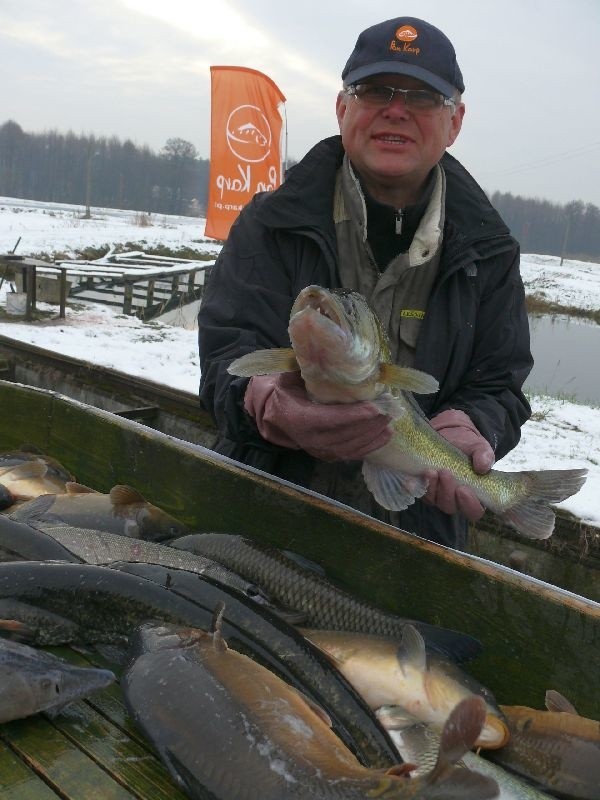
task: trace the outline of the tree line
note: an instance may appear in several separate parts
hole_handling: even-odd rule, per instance
[[[27,133],[15,122],[10,120],[0,126],[0,195],[45,201],[90,206],[127,209],[153,213],[201,215],[206,211],[208,193],[209,161],[200,157],[194,145],[184,139],[170,138],[158,153],[146,146],[140,146],[129,140],[57,132]],[[490,199],[520,243],[522,251],[587,259],[600,258],[600,208],[577,200],[563,206],[536,198],[526,198],[508,193],[493,192]]]
[[[194,145],[181,138],[169,138],[159,153],[128,140],[122,141],[115,137],[108,138],[53,131],[27,134],[16,122],[9,120],[0,127],[0,195],[51,202],[59,202],[80,205],[134,210],[143,212],[192,215],[204,213],[207,200],[209,161],[199,157]]]

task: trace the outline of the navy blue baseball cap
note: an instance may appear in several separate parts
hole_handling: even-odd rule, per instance
[[[378,74],[396,74],[409,76],[421,80],[447,97],[451,97],[457,90],[462,93],[465,87],[453,45],[443,32],[429,23],[415,17],[400,17],[385,21],[368,28],[361,33],[342,73],[343,86],[351,85]]]

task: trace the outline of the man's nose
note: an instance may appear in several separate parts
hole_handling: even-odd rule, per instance
[[[386,113],[392,116],[399,116],[401,117],[409,115],[410,112],[406,103],[405,95],[399,92],[394,94],[391,100],[385,108]]]

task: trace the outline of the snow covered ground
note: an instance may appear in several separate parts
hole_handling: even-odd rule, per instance
[[[69,301],[66,318],[25,323],[20,320],[0,322],[0,334],[190,392],[197,392],[200,371],[197,348],[197,331],[159,322],[144,323],[101,305],[82,305]],[[81,248],[131,242],[143,247],[161,244],[174,248],[191,246],[215,256],[221,248],[213,242],[203,240],[204,220],[160,215],[150,218],[151,225],[141,226],[139,212],[93,208],[91,220],[81,219],[84,209],[80,207],[0,198],[0,253],[11,251],[21,236],[16,252],[22,255],[45,253],[69,253]],[[600,408],[593,408],[546,396],[533,396],[533,418],[524,425],[520,444],[498,464],[501,470],[588,467],[588,480],[579,493],[560,505],[585,521],[600,526]],[[546,299],[568,306],[597,310],[600,305],[600,265],[566,260],[561,268],[557,257],[525,254],[522,258],[522,275],[528,292],[544,292]],[[5,281],[0,291],[0,306],[4,307],[9,284]],[[53,309],[38,303],[39,309]]]

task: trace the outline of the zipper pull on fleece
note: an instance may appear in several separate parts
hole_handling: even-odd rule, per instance
[[[397,209],[395,213],[395,232],[398,236],[402,233],[403,215],[403,209]]]

